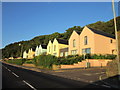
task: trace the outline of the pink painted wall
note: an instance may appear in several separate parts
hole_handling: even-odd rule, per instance
[[[86,67],[86,63],[89,62],[90,63],[90,67],[102,67],[100,66],[104,67],[107,66],[107,63],[113,60],[105,59],[88,59],[86,60],[85,60],[81,62],[76,63],[72,65],[63,65],[59,66],[61,67],[61,69],[74,68],[85,68]]]

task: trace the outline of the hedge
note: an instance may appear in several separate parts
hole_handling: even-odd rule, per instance
[[[21,65],[27,60],[25,59],[11,59],[13,60],[8,60],[5,62],[13,64]]]

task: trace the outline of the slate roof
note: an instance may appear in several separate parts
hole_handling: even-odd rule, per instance
[[[58,43],[63,44],[64,44],[68,45],[68,41],[63,39],[57,39]]]
[[[105,32],[104,31],[96,30],[92,28],[88,27],[90,30],[97,34],[98,34],[108,37],[115,39],[115,36]]]
[[[47,45],[42,45],[40,46],[44,49],[47,49]]]
[[[78,31],[75,30],[76,33],[80,35],[80,34],[82,32]]]

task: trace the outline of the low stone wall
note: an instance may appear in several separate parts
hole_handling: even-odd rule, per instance
[[[106,66],[108,62],[112,61],[113,60],[103,59],[87,59],[85,60],[84,60],[81,62],[76,63],[72,65],[61,65],[60,68],[62,69],[75,68],[85,68],[89,66],[86,64],[91,63],[89,64],[91,68],[92,67],[105,67]]]

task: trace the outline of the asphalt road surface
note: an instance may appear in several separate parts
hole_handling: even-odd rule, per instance
[[[107,87],[106,87],[90,83],[88,83],[81,81],[77,81],[69,79],[68,79],[61,77],[48,74],[40,72],[37,72],[21,68],[13,66],[3,63],[2,64],[2,89],[14,88],[18,89],[16,88],[25,89],[23,88],[30,89],[36,90],[40,88],[109,88]]]

